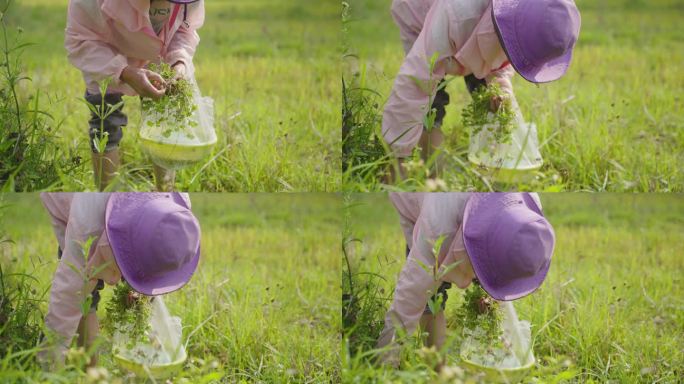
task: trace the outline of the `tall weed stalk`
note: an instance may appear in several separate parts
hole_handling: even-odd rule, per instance
[[[22,41],[22,28],[12,32],[5,22],[12,2],[8,0],[0,12],[0,186],[3,191],[23,191],[53,188],[76,169],[81,166],[81,158],[76,155],[71,156],[70,150],[60,148],[56,141],[56,133],[60,127],[49,113],[41,109],[40,92],[26,91],[32,79],[23,73],[21,61],[22,54],[33,44]]]

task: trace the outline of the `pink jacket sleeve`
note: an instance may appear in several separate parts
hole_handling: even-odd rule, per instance
[[[89,238],[98,238],[102,233],[104,226],[104,210],[108,195],[99,193],[84,193],[75,195],[73,199],[66,228],[64,246],[62,256],[54,276],[50,292],[48,311],[45,320],[46,326],[60,337],[61,343],[60,349],[66,349],[75,335],[82,315],[82,304],[87,296],[94,288],[97,281],[93,279],[89,280],[84,279],[87,259],[84,253],[83,246]]]
[[[494,83],[498,83],[503,91],[514,97],[514,95],[512,83],[512,79],[515,75],[515,71],[512,66],[509,64],[498,70],[493,72],[486,76],[486,80],[488,84]]]
[[[419,35],[430,7],[431,7],[435,0],[393,0],[391,7],[391,14],[400,31],[400,35],[405,54],[408,54],[415,41]]]
[[[385,319],[385,327],[382,338],[389,333],[393,333],[397,324],[404,328],[408,334],[412,333],[417,327],[429,298],[437,289],[441,283],[423,269],[421,263],[430,267],[435,266],[435,257],[433,253],[433,245],[437,239],[444,236],[444,241],[440,249],[438,258],[442,268],[446,266],[444,262],[448,260],[449,252],[460,250],[461,247],[453,247],[454,240],[462,221],[464,208],[469,195],[465,193],[439,193],[426,196],[420,214],[413,230],[413,243],[407,260],[399,276],[395,289],[393,301]]]
[[[121,73],[128,64],[127,58],[105,42],[108,31],[105,25],[98,25],[103,19],[95,20],[84,7],[83,2],[69,1],[65,38],[65,47],[68,53],[68,58],[71,63],[83,72],[84,76],[99,82],[109,77],[112,81],[113,86],[120,84]],[[97,2],[93,1],[93,3],[97,6]]]
[[[187,65],[191,65],[196,48],[199,44],[200,38],[196,31],[203,25],[205,16],[204,0],[188,6],[188,13],[187,26],[184,22],[175,33],[167,49],[165,60],[167,63],[174,64],[180,61]]]
[[[385,140],[390,146],[397,157],[408,157],[418,142],[422,133],[423,120],[430,106],[430,101],[436,92],[436,87],[446,74],[446,69],[455,53],[452,45],[448,39],[440,38],[434,36],[448,36],[449,20],[444,0],[437,0],[430,9],[423,28],[404,61],[394,82],[390,96],[385,106],[383,114],[382,130]],[[431,71],[430,62],[434,54],[437,54],[434,66]]]

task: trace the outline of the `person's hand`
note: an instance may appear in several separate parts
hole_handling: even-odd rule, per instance
[[[490,100],[490,111],[494,113],[497,113],[501,107],[506,97],[507,96],[498,95],[494,95]]]
[[[122,72],[120,79],[136,91],[140,96],[150,98],[156,100],[160,99],[165,93],[166,89],[166,84],[163,78],[157,73],[144,68],[140,68],[129,66],[127,66]]]
[[[488,314],[494,309],[495,301],[492,297],[488,296],[485,296],[480,298],[477,303],[477,310],[479,314]]]
[[[175,73],[174,80],[179,80],[177,79],[185,78],[187,73],[187,68],[184,62],[179,61],[172,65],[172,69],[173,69]]]

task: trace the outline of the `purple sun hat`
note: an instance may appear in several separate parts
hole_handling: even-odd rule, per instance
[[[113,193],[107,203],[105,217],[105,228],[114,257],[124,279],[135,290],[148,296],[165,294],[177,290],[187,283],[196,269],[200,254],[200,229],[199,224],[182,195],[178,193]]]
[[[537,201],[528,193],[475,193],[467,200],[463,221],[463,234],[465,246],[475,274],[484,290],[497,300],[509,301],[523,297],[535,291],[544,280],[547,274],[554,248],[555,236],[552,226],[545,218]]]
[[[541,83],[555,81],[566,73],[572,58],[572,52],[579,35],[581,20],[579,12],[573,0],[492,0],[492,17],[499,39],[506,54],[516,71],[525,79],[534,83]]]

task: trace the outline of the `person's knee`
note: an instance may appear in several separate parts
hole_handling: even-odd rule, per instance
[[[104,287],[104,281],[100,279],[98,279],[98,281],[96,285],[91,294],[92,294],[92,299],[90,309],[90,313],[96,312],[98,308],[100,300],[101,300],[100,291],[105,288]]]

